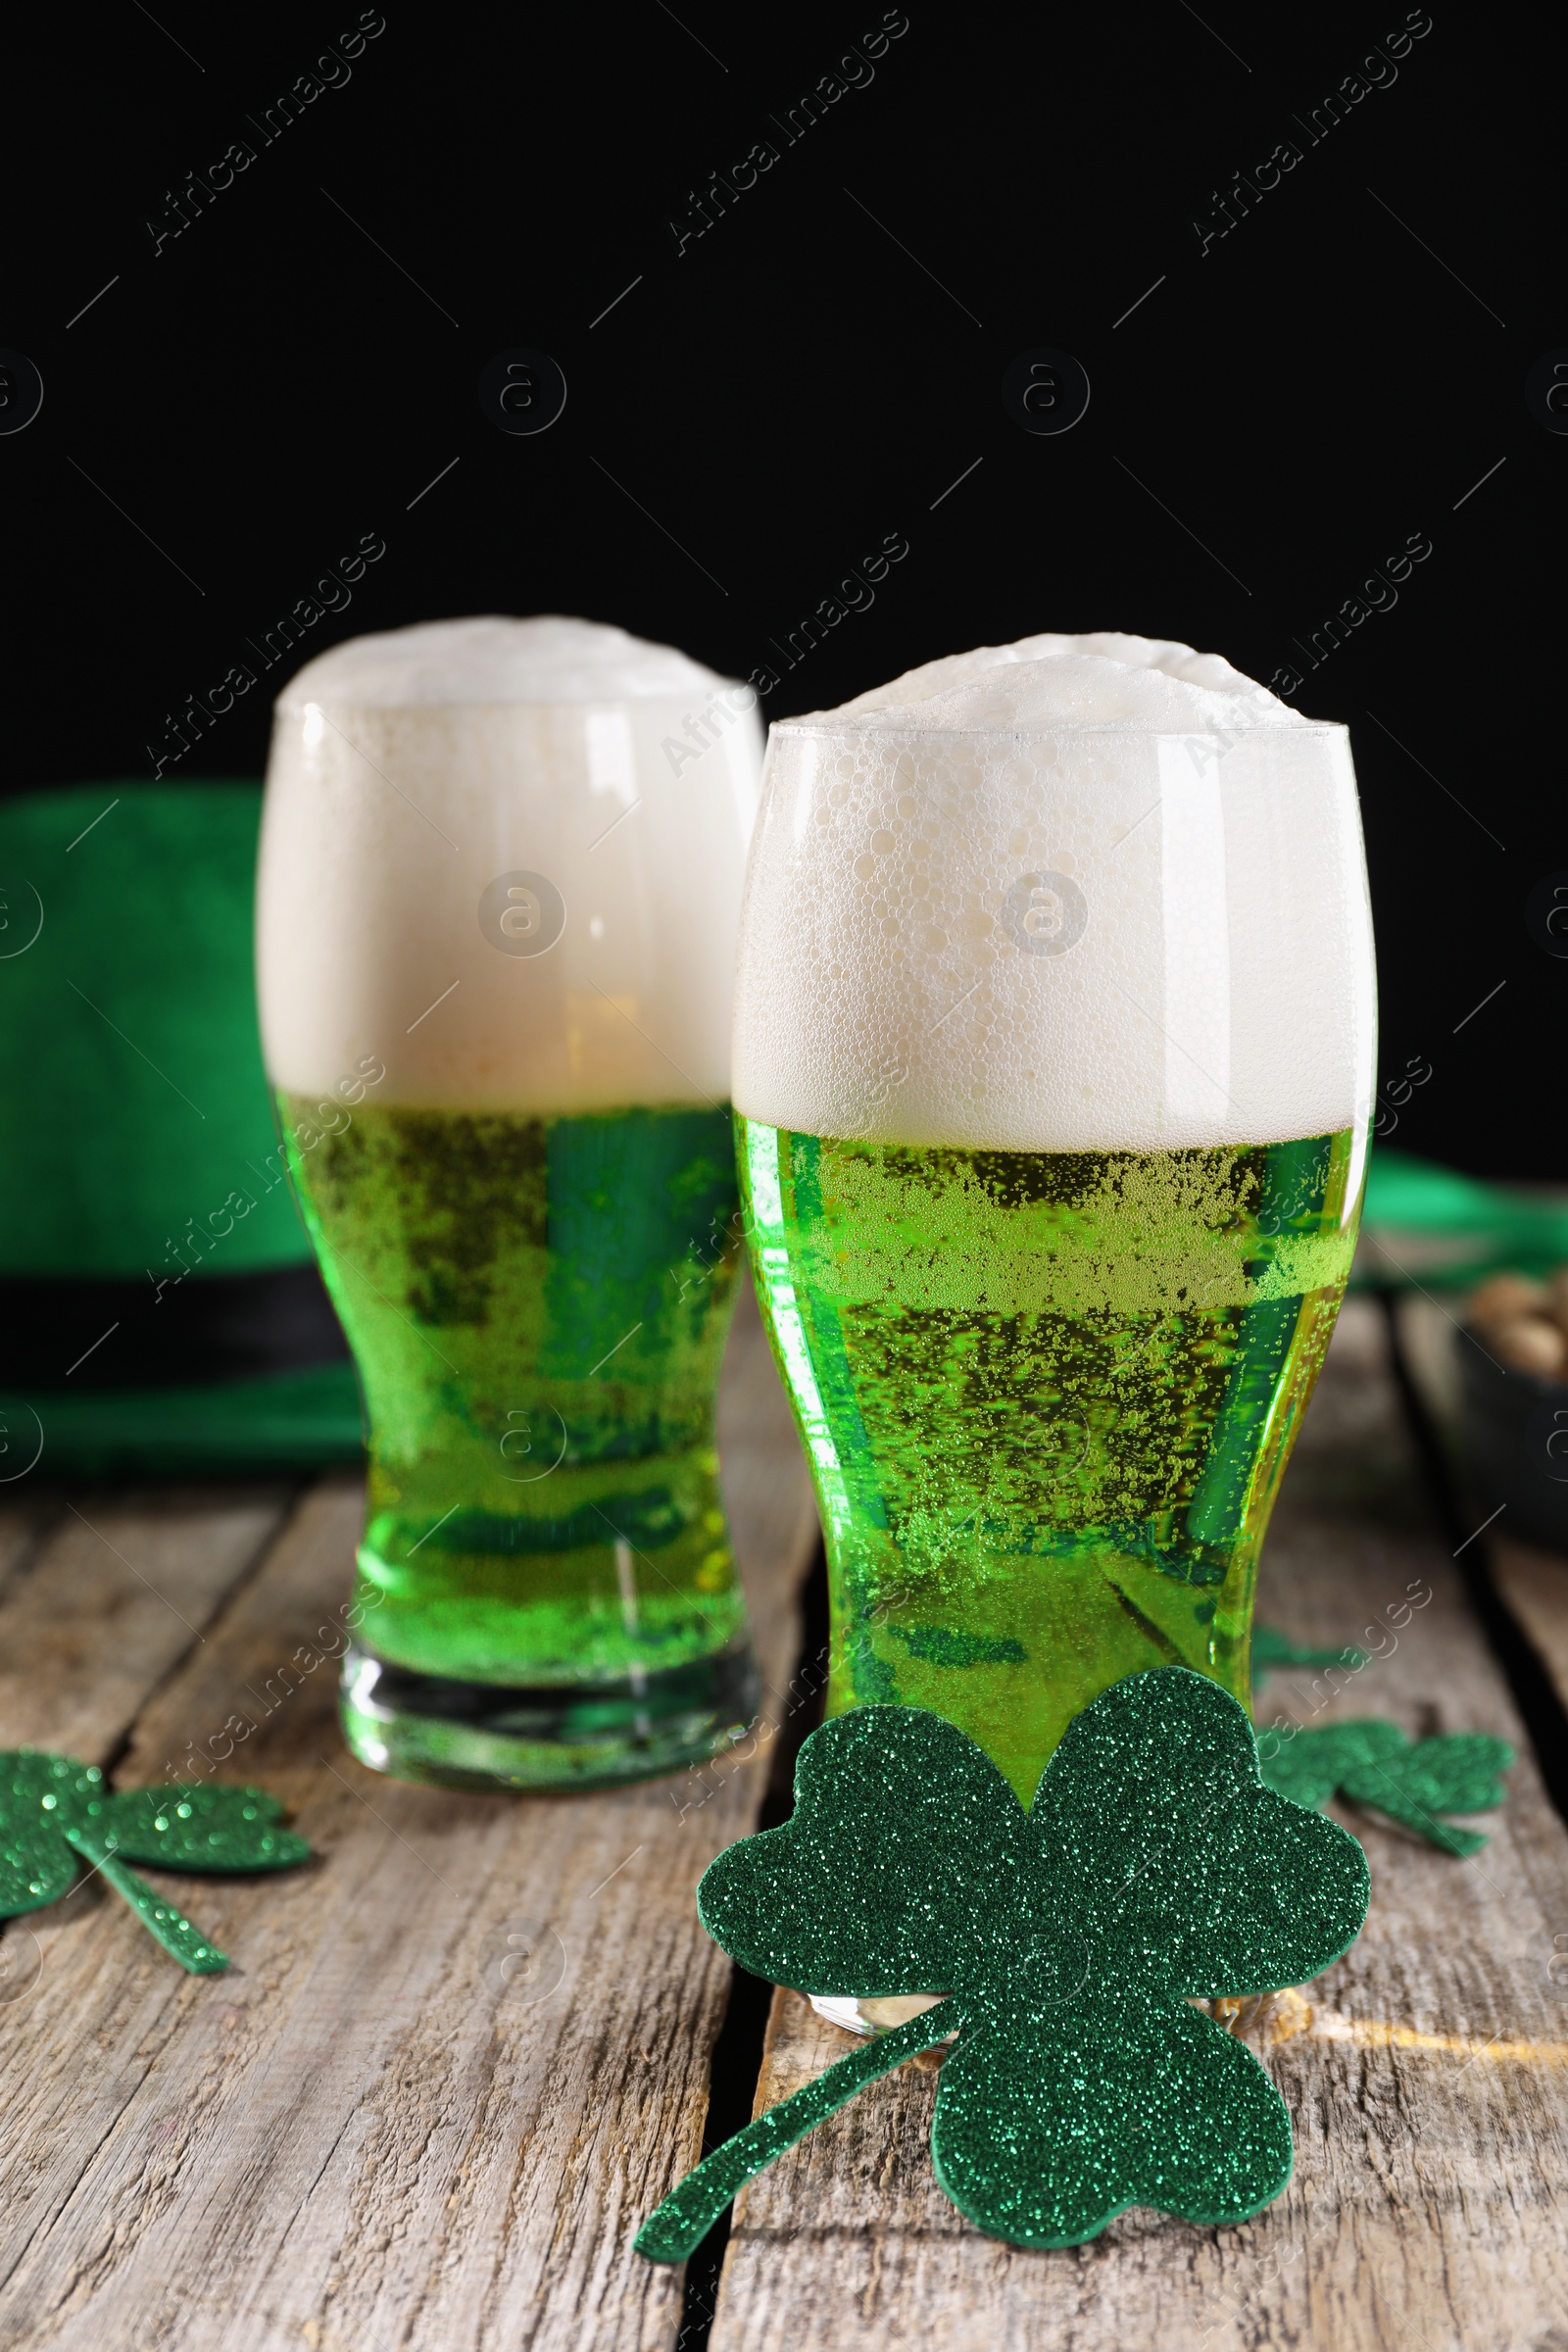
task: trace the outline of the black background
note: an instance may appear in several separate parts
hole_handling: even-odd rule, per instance
[[[1044,629],[1121,628],[1215,649],[1263,681],[1414,532],[1433,554],[1302,685],[1298,708],[1352,726],[1379,928],[1385,1073],[1420,1054],[1434,1073],[1401,1115],[1397,1143],[1486,1174],[1560,1178],[1561,1008],[1568,968],[1531,941],[1524,912],[1533,886],[1568,861],[1552,694],[1562,626],[1554,577],[1568,445],[1530,416],[1525,373],[1568,335],[1558,196],[1563,38],[1548,17],[1435,7],[1430,31],[1315,145],[1298,122],[1407,19],[1401,6],[1322,11],[939,9],[909,0],[907,28],[795,144],[771,123],[883,21],[881,9],[663,7],[442,12],[386,0],[384,27],[287,129],[264,144],[263,112],[361,22],[356,10],[158,7],[38,14],[12,27],[7,266],[0,339],[42,370],[45,405],[26,432],[3,438],[6,787],[151,774],[167,726],[368,532],[387,551],[300,649],[435,614],[562,611],[616,622],[744,675],[892,531],[910,553],[763,704],[767,717],[829,705],[933,656]],[[480,368],[514,345],[553,354],[570,387],[561,420],[538,437],[504,436],[479,411]],[[1059,438],[1019,431],[1000,398],[1006,364],[1040,344],[1076,354],[1093,385],[1084,420]],[[220,718],[169,776],[260,774],[277,671]],[[1190,223],[1286,138],[1302,161],[1204,254]],[[779,161],[677,255],[692,192],[766,137]],[[176,236],[168,199],[236,139],[256,160]]]

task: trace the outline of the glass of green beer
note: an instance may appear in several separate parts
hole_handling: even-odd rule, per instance
[[[1175,1661],[1209,1674],[1246,1703],[1255,1567],[1272,1501],[1335,1321],[1354,1244],[1371,1102],[1374,990],[1369,902],[1347,731],[1306,721],[1215,658],[1125,637],[1042,638],[934,663],[835,711],[774,725],[747,888],[736,988],[734,1096],[749,1246],[764,1316],[812,1468],[827,1541],[833,1621],[830,1712],[872,1701],[930,1706],[985,1746],[1026,1803],[1070,1718],[1127,1673]]]
[[[368,1486],[341,1703],[349,1744],[365,1764],[406,1778],[464,1788],[562,1788],[642,1778],[715,1752],[754,1717],[759,1686],[718,1489],[713,1405],[742,1245],[728,1103],[730,996],[740,894],[761,760],[755,698],[675,652],[586,621],[487,619],[430,624],[341,644],[299,671],[277,702],[260,858],[257,957],[264,1045],[289,1173],[359,1373],[368,1427]]]

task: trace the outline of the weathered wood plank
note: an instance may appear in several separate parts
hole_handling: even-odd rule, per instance
[[[63,1498],[53,1491],[36,1489],[30,1481],[0,1502],[0,1594],[4,1593],[14,1579],[24,1572],[42,1544],[50,1529],[64,1510]]]
[[[752,1825],[763,1790],[765,1753],[718,1778],[708,1801],[690,1802],[684,1779],[562,1799],[466,1796],[396,1784],[362,1770],[341,1747],[330,1659],[285,1688],[279,1667],[319,1636],[345,1595],[360,1516],[358,1483],[338,1478],[310,1493],[261,1571],[139,1716],[121,1779],[155,1780],[240,1715],[255,1725],[220,1767],[225,1778],[256,1778],[287,1798],[320,1861],[275,1882],[166,1881],[238,1964],[222,1979],[184,1979],[114,1906],[84,1894],[77,1917],[37,1916],[44,1969],[31,1998],[1,2009],[0,2342],[37,2348],[288,2346],[389,2352],[396,2346],[668,2349],[679,2326],[679,2279],[631,2254],[636,2224],[700,2150],[710,2047],[721,2018],[729,1970],[696,1926],[692,1891],[711,1853]],[[768,1681],[788,1672],[796,1588],[815,1536],[808,1483],[754,1311],[739,1319],[720,1409],[727,1494]]]
[[[1198,2230],[1148,2211],[1127,2213],[1088,2247],[1051,2255],[1022,2253],[987,2240],[962,2221],[933,2184],[927,2149],[936,2067],[912,2065],[865,2093],[753,2184],[739,2201],[717,2305],[711,2352],[789,2344],[790,2352],[863,2352],[915,2343],[949,2352],[1109,2352],[1150,2343],[1171,2352],[1294,2345],[1356,2352],[1396,2344],[1514,2352],[1557,2342],[1568,2301],[1568,2239],[1560,2223],[1568,2178],[1568,1987],[1552,1980],[1553,1935],[1568,1928],[1568,1838],[1526,1754],[1484,1851],[1463,1864],[1347,1810],[1370,1856],[1375,1890],[1367,1932],[1343,1964],[1255,2022],[1251,2032],[1296,2119],[1298,2166],[1287,2195],[1250,2226]],[[1387,1714],[1414,1731],[1487,1729],[1524,1743],[1521,1727],[1444,1551],[1421,1517],[1373,1309],[1348,1310],[1269,1540],[1260,1614],[1305,1640],[1381,1651],[1358,1677],[1277,1677],[1260,1692],[1259,1718],[1327,1723],[1348,1713]],[[849,2044],[794,1994],[778,1995],[757,2105],[773,2105]]]
[[[0,1603],[0,1746],[45,1745],[99,1762],[114,1750],[149,1690],[187,1651],[203,1642],[207,1626],[283,1518],[290,1490],[277,1487],[87,1492],[62,1503],[34,1556],[22,1558]]]

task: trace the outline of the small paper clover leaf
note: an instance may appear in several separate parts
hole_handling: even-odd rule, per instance
[[[1515,1762],[1515,1750],[1500,1739],[1479,1734],[1443,1735],[1413,1742],[1399,1727],[1386,1720],[1356,1719],[1314,1730],[1258,1734],[1261,1770],[1266,1785],[1299,1804],[1317,1809],[1336,1793],[1396,1821],[1448,1853],[1466,1857],[1488,1842],[1483,1834],[1456,1828],[1437,1816],[1495,1809],[1506,1800],[1499,1776]]]
[[[1126,1677],[1070,1724],[1026,1814],[998,1767],[956,1728],[926,1710],[873,1704],[829,1721],[802,1746],[792,1820],[726,1849],[699,1886],[699,1914],[711,1936],[749,1971],[813,1993],[854,1997],[945,1992],[939,2005],[854,2052],[707,2158],[646,2224],[636,2243],[652,2260],[683,2260],[741,2183],[878,2075],[956,2032],[941,2077],[931,2139],[935,2173],[956,2206],[988,2232],[1025,2246],[1060,2246],[1092,2237],[1128,2205],[1148,2204],[1203,2224],[1248,2219],[1283,2189],[1293,2162],[1289,2114],[1262,2066],[1192,1998],[1252,1994],[1308,1980],[1341,1956],[1361,1929],[1369,1889],[1365,1857],[1348,1834],[1263,1787],[1249,1716],[1219,1686],[1183,1667]]]
[[[1276,1669],[1288,1665],[1328,1668],[1340,1667],[1349,1673],[1358,1672],[1369,1663],[1368,1653],[1353,1645],[1347,1644],[1335,1649],[1298,1643],[1281,1630],[1261,1624],[1254,1624],[1250,1644],[1251,1678],[1254,1688]]]
[[[174,1787],[112,1793],[98,1767],[40,1750],[0,1751],[0,1918],[30,1912],[57,1900],[83,1874],[83,1860],[118,1891],[170,1953],[193,1974],[226,1969],[227,1957],[127,1867],[124,1857],[182,1871],[244,1872],[285,1869],[310,1857],[307,1841],[275,1826],[283,1811],[279,1802],[257,1788],[225,1786]]]

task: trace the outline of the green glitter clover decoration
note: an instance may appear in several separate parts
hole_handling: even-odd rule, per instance
[[[867,1704],[826,1722],[802,1744],[793,1818],[721,1852],[700,1882],[698,1907],[706,1931],[749,1972],[811,1994],[865,1998],[946,1992],[939,2004],[852,2052],[706,2158],[643,2225],[636,2247],[654,2261],[684,2260],[743,2183],[875,2079],[924,2048],[956,2034],[942,2066],[930,2145],[937,2180],[959,2210],[988,2233],[1027,2247],[1058,2247],[1092,2238],[1129,2205],[1149,2205],[1202,2225],[1246,2220],[1281,2193],[1294,2160],[1290,2119],[1282,2098],[1253,2053],[1192,2001],[1271,1991],[1314,1977],[1348,1950],[1364,1922],[1369,1884],[1365,1855],[1347,1831],[1264,1788],[1247,1712],[1211,1680],[1183,1667],[1161,1667],[1122,1679],[1074,1719],[1045,1770],[1029,1812],[986,1753],[945,1719],[920,1708]]]
[[[1265,1785],[1303,1807],[1320,1808],[1336,1793],[1391,1818],[1451,1855],[1469,1856],[1488,1842],[1483,1834],[1454,1827],[1437,1816],[1492,1810],[1503,1804],[1506,1793],[1498,1777],[1516,1761],[1514,1748],[1502,1740],[1480,1734],[1444,1735],[1412,1742],[1399,1726],[1386,1720],[1356,1719],[1320,1728],[1258,1733],[1260,1765]]]
[[[254,1788],[225,1786],[153,1788],[113,1794],[99,1767],[54,1753],[24,1748],[0,1754],[0,1918],[38,1910],[62,1897],[82,1875],[100,1874],[177,1962],[192,1973],[215,1973],[229,1966],[228,1958],[127,1866],[123,1857],[183,1872],[279,1871],[310,1858],[306,1840],[274,1826],[284,1810],[278,1800]]]

